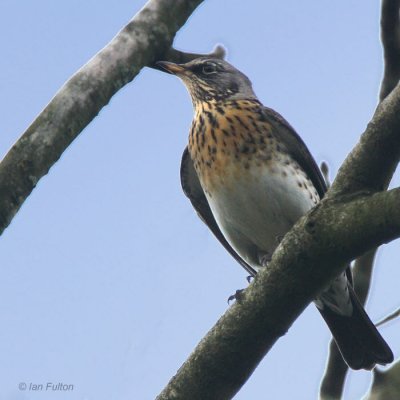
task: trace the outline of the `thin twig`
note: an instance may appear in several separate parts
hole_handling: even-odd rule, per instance
[[[331,186],[331,182],[329,176],[329,168],[328,164],[324,161],[320,163],[320,168],[325,180],[327,188],[328,188]]]
[[[205,54],[184,52],[173,48],[170,48],[168,52],[164,55],[164,60],[176,63],[186,63],[192,60],[197,58],[207,56],[205,57],[224,59],[226,55],[226,49],[221,45],[217,45],[211,53]],[[151,64],[151,68],[157,69],[165,72],[165,70],[155,64]]]
[[[400,308],[398,309],[381,320],[377,323],[376,324],[377,328],[379,326],[385,325],[384,324],[391,321],[396,318],[400,316]]]

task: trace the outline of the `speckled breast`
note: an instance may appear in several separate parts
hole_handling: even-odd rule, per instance
[[[283,144],[278,141],[274,135],[273,127],[264,117],[259,104],[248,101],[226,103],[223,108],[217,104],[203,103],[197,107],[189,139],[189,150],[197,173],[215,218],[223,233],[234,249],[251,265],[256,268],[264,255],[273,251],[277,244],[277,238],[285,234],[295,221],[317,203],[318,196],[311,182],[296,161],[292,159]]]
[[[271,125],[264,119],[259,102],[245,101],[231,101],[222,105],[217,103],[200,103],[196,108],[189,139],[189,150],[204,190],[211,193],[216,187],[233,185],[239,179],[251,174],[254,168],[273,168],[272,158],[281,158],[284,154],[283,150],[276,141],[273,135]]]

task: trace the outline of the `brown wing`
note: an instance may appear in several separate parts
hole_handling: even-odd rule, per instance
[[[306,173],[310,178],[318,193],[321,199],[323,197],[327,189],[325,180],[324,179],[319,168],[304,142],[287,121],[279,114],[273,110],[267,107],[263,107],[264,116],[268,121],[277,127],[274,131],[274,133],[282,143],[284,143],[291,156],[296,160],[299,165]]]
[[[256,274],[255,270],[242,259],[229,244],[220,230],[211,210],[206,197],[202,188],[189,153],[186,146],[182,157],[180,175],[182,188],[185,194],[189,199],[201,219],[208,227],[219,241],[232,256],[247,272],[253,276]]]
[[[325,180],[323,177],[319,168],[304,142],[289,123],[278,113],[272,109],[264,106],[263,109],[264,117],[271,123],[278,128],[274,130],[274,134],[285,144],[288,151],[310,178],[318,193],[321,199],[325,195],[327,188]],[[350,266],[346,270],[346,275],[352,287],[353,284],[352,274]]]

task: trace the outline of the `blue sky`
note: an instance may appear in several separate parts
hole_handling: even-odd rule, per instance
[[[246,284],[246,272],[230,258],[198,219],[180,189],[179,175],[180,157],[186,142],[192,115],[191,101],[183,85],[176,78],[146,68],[132,83],[119,92],[39,183],[0,240],[0,398],[16,400],[39,399],[98,400],[153,399],[227,307],[226,297]],[[210,1],[203,3],[176,37],[176,46],[189,51],[209,52],[217,42],[226,45],[229,60],[250,77],[261,101],[283,114],[302,136],[318,162],[328,161],[332,177],[365,128],[376,105],[383,64],[379,36],[379,2],[277,1],[245,3],[235,0],[227,2]],[[71,75],[110,40],[143,5],[144,1],[25,1],[2,0],[0,34],[2,54],[0,61],[0,155],[4,154]],[[242,400],[260,398],[315,399],[331,335],[312,304],[267,356],[235,399]],[[375,321],[398,307],[398,243],[392,243],[379,251],[368,311]],[[368,372],[351,373],[345,399],[359,399],[367,389],[371,378]],[[17,388],[20,382],[37,384],[56,383],[74,384],[74,390],[66,393],[22,391]],[[381,330],[397,355],[400,342],[396,322]]]

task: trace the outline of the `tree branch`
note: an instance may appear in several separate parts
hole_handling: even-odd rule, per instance
[[[166,60],[176,63],[186,63],[192,60],[200,57],[207,56],[213,58],[217,58],[224,59],[226,55],[226,49],[221,45],[217,45],[211,53],[207,54],[190,53],[177,50],[173,48],[169,49],[164,56]],[[165,70],[158,66],[153,64],[149,67],[165,72]]]
[[[393,89],[398,83],[400,79],[400,23],[399,16],[400,0],[382,0],[381,17],[381,37],[384,53],[384,76],[382,82],[380,93],[380,99],[385,98]]]
[[[362,143],[349,156],[330,195],[308,215],[300,220],[284,239],[274,255],[269,268],[260,274],[243,294],[243,299],[232,307],[209,333],[159,397],[180,399],[230,398],[242,385],[268,350],[288,328],[321,288],[340,272],[341,266],[372,247],[400,236],[400,218],[398,214],[399,190],[350,198],[343,195],[357,191],[378,191],[386,186],[399,159],[399,138],[393,134],[393,129],[399,131],[400,114],[398,88],[378,110],[362,139]],[[67,82],[0,163],[0,233],[6,228],[19,208],[42,176],[46,174],[67,147],[119,89],[132,80],[144,65],[152,66],[157,59],[185,60],[193,56],[172,51],[168,53],[175,34],[201,0],[151,0],[114,39]],[[322,266],[321,259],[327,260]]]
[[[346,376],[348,371],[348,367],[340,353],[336,344],[332,338],[329,344],[329,354],[327,363],[323,378],[321,382],[319,400],[340,400],[342,397]]]
[[[236,393],[280,335],[284,333],[303,309],[330,280],[339,274],[347,263],[378,245],[398,236],[397,227],[391,226],[397,218],[398,212],[394,201],[390,208],[388,200],[398,196],[398,191],[378,192],[386,189],[400,158],[400,86],[396,88],[381,102],[360,141],[346,159],[325,198],[287,234],[275,253],[268,269],[260,273],[246,292],[246,301],[236,305],[226,313],[203,340],[157,399],[168,399],[173,394],[175,399],[183,399],[190,395],[191,399],[211,398],[228,399]],[[354,205],[359,203],[351,198],[363,198],[370,206],[365,214],[356,206],[346,217],[340,210],[340,204],[349,201]],[[370,196],[369,201],[361,194],[379,192]],[[341,226],[340,235],[332,235],[337,229]],[[372,207],[372,199],[380,200]],[[365,225],[359,218],[362,214],[365,219]],[[322,259],[326,261],[323,266],[319,265]],[[363,228],[370,230],[368,236]],[[306,237],[313,239],[307,242]]]
[[[301,219],[285,237],[274,254],[268,268],[258,274],[250,286],[242,294],[239,301],[232,306],[204,338],[157,399],[161,400],[168,399],[231,399],[248,378],[264,356],[280,336],[286,332],[293,322],[309,303],[329,282],[343,270],[348,262],[371,248],[400,236],[400,189],[395,189],[388,192],[382,192],[371,195],[337,200],[325,199],[307,215]]]
[[[106,47],[97,54],[73,76],[66,83],[11,149],[0,164],[0,234],[4,231],[22,204],[41,178],[45,175],[69,145],[109,101],[115,93],[134,78],[145,65],[153,65],[156,60],[171,58],[175,60],[193,56],[170,49],[175,34],[202,0],[150,0],[142,9],[118,34]],[[217,54],[221,54],[221,49],[216,48]]]
[[[384,49],[385,70],[380,93],[380,102],[373,118],[366,131],[362,136],[359,143],[348,156],[342,166],[329,195],[334,196],[341,193],[349,193],[366,190],[371,191],[386,190],[398,163],[400,149],[399,142],[399,131],[392,128],[398,124],[399,115],[395,114],[394,109],[398,109],[399,101],[397,92],[400,76],[400,20],[399,16],[400,0],[382,0],[381,21],[381,38]],[[391,117],[390,121],[385,118]]]
[[[379,104],[372,120],[363,134],[358,144],[346,158],[339,171],[338,175],[327,194],[327,196],[333,197],[348,193],[354,193],[362,191],[369,191],[374,192],[384,190],[387,188],[399,161],[400,153],[400,131],[398,127],[400,123],[400,114],[398,111],[400,106],[399,91],[399,86],[398,86]]]
[[[376,327],[381,326],[391,321],[400,316],[400,308],[399,308],[393,312],[385,317],[374,325],[378,326]]]
[[[400,0],[383,0],[381,11],[381,36],[384,52],[384,74],[381,86],[379,100],[383,101],[398,84],[400,77],[400,20],[399,16]],[[342,358],[333,338],[330,343],[328,360],[326,369],[321,383],[320,394],[321,399],[332,400],[341,399],[348,367]],[[357,260],[353,270],[354,288],[362,304],[364,305],[368,295],[372,274],[374,260],[377,248],[371,250]],[[384,188],[386,188],[393,172],[397,165],[395,160],[393,164],[387,172],[387,177],[383,180]]]
[[[348,367],[339,351],[335,341],[332,338],[329,345],[329,355],[324,375],[321,382],[320,393],[320,400],[338,400],[342,398],[346,376],[348,371]],[[365,305],[370,286],[371,278],[375,255],[377,249],[375,248],[364,254],[356,260],[353,270],[354,289],[362,305]]]
[[[375,369],[374,372],[374,377],[371,388],[370,393],[363,399],[368,400],[383,400],[400,399],[400,362],[398,361],[392,365],[388,370],[382,371]]]

